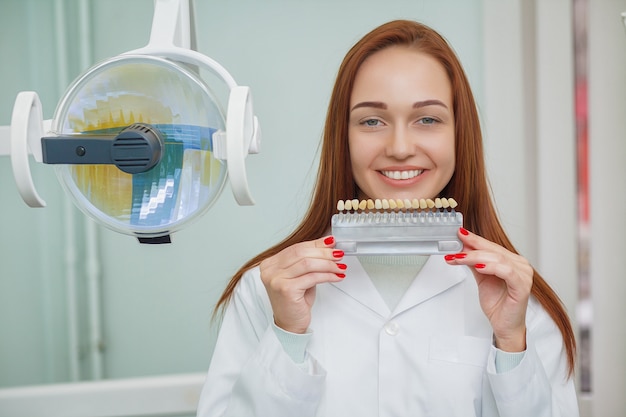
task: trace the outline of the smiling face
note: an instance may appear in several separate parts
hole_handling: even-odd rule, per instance
[[[349,139],[350,157],[354,178],[361,192],[358,198],[435,198],[449,181],[455,169],[455,132],[451,85],[445,70],[441,64],[430,56],[404,46],[392,46],[377,52],[366,59],[358,70],[350,100]]]

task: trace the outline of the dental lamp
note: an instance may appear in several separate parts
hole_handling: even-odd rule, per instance
[[[54,165],[61,185],[81,210],[99,223],[115,231],[137,237],[141,243],[169,243],[171,234],[205,213],[219,196],[228,177],[235,200],[240,205],[254,205],[247,182],[245,160],[248,154],[259,152],[261,135],[257,117],[253,113],[252,99],[249,87],[238,85],[233,78],[220,64],[191,48],[193,33],[190,0],[156,0],[149,42],[145,47],[127,52],[94,65],[77,78],[64,93],[51,120],[43,120],[41,103],[36,92],[26,91],[18,94],[14,104],[10,126],[0,127],[0,154],[10,155],[14,178],[21,198],[29,207],[44,207],[46,203],[38,194],[32,179],[29,163],[30,154],[36,162]],[[229,92],[226,115],[199,70],[208,70],[226,84]]]

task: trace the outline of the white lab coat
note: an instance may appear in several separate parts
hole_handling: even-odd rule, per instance
[[[492,345],[492,330],[479,305],[476,283],[468,267],[447,265],[441,256],[431,256],[392,313],[355,257],[346,257],[347,277],[339,283],[318,285],[310,329],[312,335],[303,364],[295,364],[285,352],[272,327],[273,318],[270,303],[256,267],[243,276],[226,311],[198,408],[199,417],[348,417],[402,417],[407,416],[462,417],[577,417],[578,409],[573,380],[567,378],[566,361],[560,332],[536,300],[531,298],[527,315],[527,350],[520,364],[506,373],[497,374],[495,370],[495,349]]]

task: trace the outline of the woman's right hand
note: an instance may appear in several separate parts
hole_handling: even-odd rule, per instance
[[[286,331],[296,333],[305,333],[310,324],[311,316],[311,309],[314,302],[316,285],[321,283],[341,281],[345,276],[346,265],[338,262],[344,255],[343,251],[334,249],[335,243],[333,236],[328,236],[315,240],[298,243],[286,248],[272,257],[267,258],[260,263],[260,275],[269,297],[273,311],[275,324]]]

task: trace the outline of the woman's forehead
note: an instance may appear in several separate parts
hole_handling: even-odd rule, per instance
[[[401,46],[393,46],[376,52],[365,60],[357,72],[351,95],[350,106],[352,108],[359,103],[364,101],[379,102],[387,100],[411,100],[411,103],[428,100],[437,99],[451,106],[452,97],[451,84],[446,71],[442,64],[432,56],[409,47]]]

